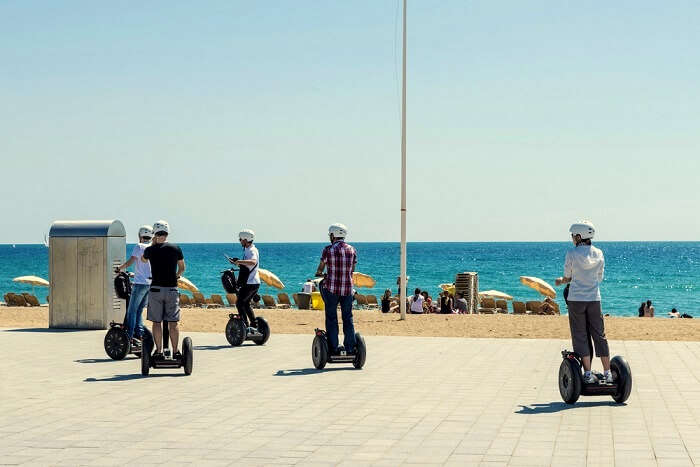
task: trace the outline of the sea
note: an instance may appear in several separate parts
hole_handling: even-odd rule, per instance
[[[700,242],[597,242],[596,246],[603,250],[606,262],[605,277],[601,290],[603,312],[615,316],[636,316],[641,302],[652,299],[658,317],[664,317],[673,308],[700,318]],[[478,272],[480,290],[495,289],[506,293],[521,301],[542,299],[540,294],[518,282],[521,275],[540,277],[553,285],[555,278],[563,274],[564,257],[571,244],[567,242],[487,243],[476,242],[461,243],[417,242],[407,244],[407,268],[409,293],[418,287],[433,296],[440,292],[439,284],[453,282],[457,273],[471,271]],[[284,292],[290,294],[299,291],[307,278],[312,278],[318,264],[324,243],[256,243],[260,253],[260,266],[273,272],[285,283]],[[239,244],[223,243],[182,243],[181,247],[187,266],[185,275],[206,295],[223,293],[220,277],[222,271],[230,267],[224,256],[241,257],[242,250]],[[3,244],[0,248],[0,292],[33,292],[44,302],[49,290],[12,282],[14,276],[35,275],[48,279],[48,249],[45,245]],[[358,253],[357,270],[372,276],[377,282],[375,288],[359,290],[380,297],[386,288],[396,292],[396,281],[399,271],[400,247],[398,243],[353,243]],[[263,284],[261,293],[276,295],[279,291]],[[559,286],[557,299],[564,313],[566,309]],[[133,245],[128,244],[126,250],[128,255]]]

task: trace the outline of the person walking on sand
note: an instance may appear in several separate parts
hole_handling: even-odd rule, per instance
[[[331,354],[338,355],[344,351],[351,355],[355,349],[355,334],[352,311],[353,295],[353,281],[352,277],[357,261],[357,255],[355,249],[345,241],[348,231],[346,226],[336,222],[330,226],[328,230],[329,239],[331,243],[323,249],[320,261],[315,275],[321,277],[326,268],[326,277],[321,283],[320,290],[325,306],[325,316],[326,330]],[[340,304],[343,325],[344,347],[339,347],[337,308]]]
[[[134,276],[133,285],[126,318],[127,333],[130,340],[134,338],[142,339],[144,332],[142,313],[148,299],[148,293],[151,283],[151,272],[150,263],[141,261],[144,251],[150,244],[153,234],[153,228],[147,224],[139,228],[138,235],[139,241],[132,250],[129,260],[116,268],[116,272],[119,273],[134,264]]]
[[[240,270],[238,280],[239,290],[236,305],[239,315],[243,320],[247,328],[257,326],[256,318],[251,303],[258,291],[261,283],[259,272],[259,252],[254,244],[255,232],[249,229],[243,229],[239,234],[239,242],[244,249],[243,254],[243,259],[228,259],[233,264],[239,266]]]
[[[153,244],[145,248],[141,261],[150,263],[152,278],[148,299],[147,319],[153,322],[152,332],[156,347],[155,358],[162,357],[163,344],[162,339],[162,320],[167,321],[170,339],[174,357],[182,357],[178,349],[179,337],[179,329],[178,325],[180,318],[179,296],[177,282],[185,270],[185,261],[180,247],[167,241],[170,229],[168,221],[160,220],[153,224],[154,239]]]
[[[570,283],[570,288],[568,296],[569,321],[574,351],[581,357],[585,373],[584,382],[588,384],[597,382],[597,378],[591,371],[591,353],[589,349],[588,332],[592,338],[595,346],[596,356],[600,357],[604,370],[604,379],[606,383],[613,383],[613,378],[610,369],[610,355],[607,339],[605,335],[599,286],[604,277],[604,267],[605,263],[602,251],[591,244],[595,234],[595,226],[589,221],[583,221],[570,226],[570,232],[574,248],[568,251],[566,255],[564,269],[564,276],[556,279],[555,285]]]

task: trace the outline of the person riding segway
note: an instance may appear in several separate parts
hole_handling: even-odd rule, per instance
[[[352,314],[353,292],[353,280],[352,276],[357,262],[357,255],[355,249],[344,241],[347,235],[347,226],[337,223],[329,226],[328,233],[331,244],[324,248],[316,273],[317,277],[324,277],[319,284],[320,293],[325,304],[325,316],[326,330],[316,329],[315,336],[312,346],[312,358],[315,368],[320,369],[325,367],[326,363],[352,363],[358,370],[363,367],[366,357],[366,347],[364,339],[359,333],[355,333]],[[339,346],[337,308],[340,304],[343,324],[344,346]]]
[[[222,282],[227,293],[237,293],[236,306],[239,314],[230,314],[225,333],[227,339],[232,346],[239,346],[246,340],[251,340],[258,345],[264,345],[270,337],[270,329],[266,320],[259,315],[256,319],[251,303],[257,295],[261,282],[259,272],[259,252],[254,244],[255,234],[251,229],[244,229],[239,234],[239,241],[243,249],[243,259],[233,258],[227,258],[230,263],[239,267],[239,273],[237,281],[234,269],[223,272]]]
[[[144,341],[142,355],[142,375],[148,375],[150,368],[176,368],[183,367],[186,375],[191,374],[193,362],[193,352],[191,338],[187,337],[183,338],[182,353],[178,350],[179,338],[178,323],[180,319],[179,294],[177,287],[177,282],[185,270],[185,262],[181,249],[175,244],[167,242],[170,228],[166,221],[161,220],[154,223],[153,230],[155,235],[153,244],[143,251],[142,262],[150,262],[152,275],[152,282],[149,292],[147,317],[153,324],[152,330],[156,348],[155,353],[151,354],[154,342],[148,339]],[[172,354],[168,346],[168,339],[172,344]],[[163,329],[162,325],[163,320],[167,323]]]
[[[569,311],[568,315],[574,351],[562,350],[563,361],[559,371],[559,386],[562,397],[566,403],[573,405],[580,395],[612,395],[615,402],[622,403],[629,397],[632,381],[631,369],[622,356],[616,356],[611,361],[607,339],[605,335],[599,286],[604,277],[604,257],[602,251],[591,244],[595,234],[595,228],[590,221],[583,221],[570,226],[570,232],[574,247],[566,255],[564,276],[555,280],[556,285],[568,284],[564,294]],[[601,358],[604,374],[591,372],[591,360],[594,346],[597,357]]]

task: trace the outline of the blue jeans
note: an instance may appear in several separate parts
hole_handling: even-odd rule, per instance
[[[137,336],[143,336],[144,330],[142,315],[143,308],[146,306],[150,286],[143,284],[133,284],[132,291],[127,312],[126,326],[129,339],[133,338],[135,329],[136,328]]]
[[[322,286],[320,291],[325,304],[325,313],[326,331],[328,338],[331,352],[336,352],[338,347],[338,334],[339,330],[337,316],[337,307],[340,303],[343,324],[344,342],[344,347],[347,353],[353,352],[355,347],[355,335],[352,311],[353,295],[341,296],[331,292]]]

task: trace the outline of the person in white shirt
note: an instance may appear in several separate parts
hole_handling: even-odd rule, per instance
[[[229,259],[230,262],[240,267],[238,282],[239,290],[236,305],[240,316],[243,320],[247,327],[256,327],[257,323],[251,303],[254,297],[257,293],[261,282],[259,272],[259,253],[254,243],[255,233],[249,229],[244,229],[239,234],[239,241],[244,250],[243,259]]]
[[[424,298],[421,294],[421,290],[419,288],[415,288],[414,295],[409,299],[410,313],[415,314],[423,314],[423,308]]]
[[[589,332],[595,346],[595,353],[601,360],[604,370],[604,378],[606,383],[612,383],[613,379],[610,369],[610,362],[608,342],[605,335],[599,286],[604,277],[604,256],[601,250],[593,246],[591,241],[595,234],[595,228],[590,221],[583,221],[572,225],[570,229],[571,237],[575,247],[567,252],[564,267],[564,276],[556,279],[555,285],[570,283],[567,300],[569,311],[569,320],[574,350],[581,357],[585,373],[584,381],[588,384],[597,382],[597,377],[591,373],[591,351],[589,347]]]
[[[314,290],[314,284],[312,280],[311,279],[307,279],[307,281],[303,284],[303,288],[302,292],[305,293],[312,293]]]
[[[145,225],[139,228],[138,235],[139,241],[132,250],[129,260],[118,267],[116,272],[118,273],[134,264],[134,276],[133,285],[128,307],[126,323],[128,336],[130,340],[135,337],[140,339],[143,335],[144,328],[142,316],[143,310],[147,303],[148,299],[148,294],[151,283],[151,272],[150,263],[141,261],[144,250],[150,245],[153,235],[153,231],[150,225]]]

